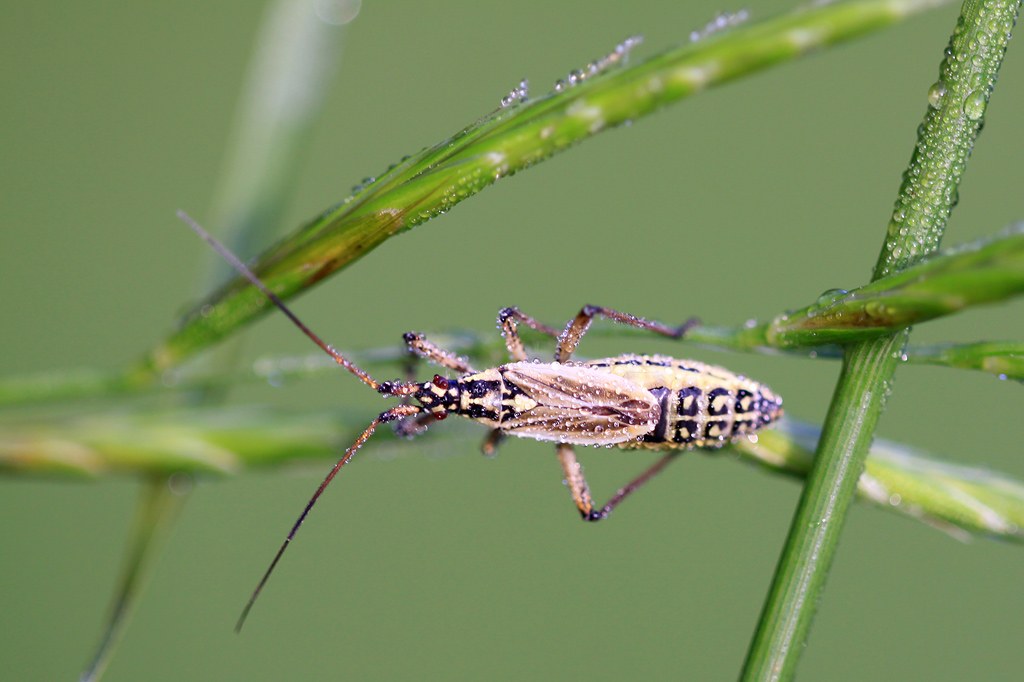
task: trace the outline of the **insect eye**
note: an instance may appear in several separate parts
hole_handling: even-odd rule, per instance
[[[448,416],[447,412],[441,411],[443,412],[438,412],[433,415],[435,419],[435,420],[439,421],[443,420]]]
[[[439,375],[435,375],[433,378],[433,384],[438,388],[444,390],[448,388],[449,383],[448,379]]]

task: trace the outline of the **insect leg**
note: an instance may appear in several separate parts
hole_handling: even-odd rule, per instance
[[[588,329],[595,315],[600,315],[616,321],[667,336],[676,339],[680,338],[690,329],[699,324],[697,317],[692,317],[677,328],[669,327],[661,323],[648,321],[638,317],[599,306],[588,305],[583,307],[578,315],[568,323],[565,329],[558,338],[558,344],[556,350],[555,361],[562,363],[567,362],[581,339]]]
[[[393,431],[399,438],[411,438],[424,432],[429,425],[437,419],[430,415],[420,414],[411,416],[393,423]],[[406,348],[404,367],[405,383],[410,385],[417,382],[417,371],[422,358],[411,348]],[[401,401],[402,406],[414,404],[411,395],[405,395]]]
[[[670,462],[683,453],[680,449],[668,453],[642,474],[618,491],[601,510],[591,511],[589,515],[584,517],[587,521],[596,521],[606,518],[621,501],[644,485],[648,481],[663,470]]]
[[[403,336],[410,354],[410,361],[406,366],[406,384],[414,384],[416,377],[416,361],[421,357],[447,368],[462,374],[475,372],[468,362],[441,348],[426,339],[423,335],[410,332]],[[394,430],[399,437],[413,437],[423,432],[437,417],[433,414],[422,414],[402,420],[395,425]],[[402,404],[408,404],[410,400],[406,399]]]
[[[585,478],[583,469],[576,458],[574,450],[571,444],[563,443],[556,446],[556,452],[565,476],[565,482],[570,488],[573,499],[584,520],[590,520],[593,513],[593,504],[588,485]]]
[[[298,519],[292,527],[285,540],[245,606],[236,624],[235,631],[239,633],[256,600],[297,531],[322,493],[338,472],[342,466],[349,462],[354,454],[372,435],[379,424],[394,421],[421,412],[421,408],[411,405],[399,405],[388,410],[378,416],[371,423],[346,451],[333,467],[307,504]]]
[[[492,458],[496,456],[498,446],[504,441],[507,436],[505,432],[500,429],[492,429],[481,445],[481,452],[485,457]]]
[[[558,444],[556,451],[565,475],[565,481],[569,485],[573,499],[584,520],[591,521],[598,521],[607,517],[618,504],[665,468],[667,464],[680,455],[683,451],[675,451],[668,453],[642,474],[618,491],[602,508],[595,510],[583,469],[576,458],[574,450],[570,444]]]
[[[446,368],[464,374],[477,372],[468,362],[450,352],[440,348],[427,340],[422,334],[407,332],[403,337],[409,349],[417,355]]]
[[[525,362],[529,360],[517,331],[517,321],[521,321],[534,329],[557,339],[559,334],[557,330],[534,319],[520,312],[513,306],[500,311],[498,321],[508,349],[513,360]]]
[[[393,429],[396,436],[402,438],[412,438],[421,434],[432,424],[437,421],[436,415],[428,412],[406,418],[398,422],[396,422]]]
[[[415,382],[416,360],[422,357],[434,363],[462,374],[476,372],[466,360],[462,359],[430,342],[421,334],[409,332],[403,336],[411,356],[412,361],[407,364],[406,369],[407,374],[406,379],[407,383],[411,384]],[[436,415],[428,413],[407,418],[396,424],[394,430],[399,437],[413,437],[421,433],[436,420]]]

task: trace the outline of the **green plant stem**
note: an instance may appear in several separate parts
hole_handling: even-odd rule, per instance
[[[887,337],[854,343],[845,350],[843,367],[816,452],[815,459],[793,521],[762,615],[741,675],[742,680],[791,680],[794,676],[839,539],[895,369],[908,333],[904,331]],[[1019,2],[966,0],[940,71],[940,80],[932,89],[929,109],[899,195],[895,212],[873,276],[875,280],[904,269],[937,248],[956,197],[958,185],[975,139],[1019,9]]]
[[[82,478],[125,474],[149,477],[167,477],[173,472],[212,478],[317,458],[336,459],[373,417],[368,405],[366,411],[288,411],[260,406],[206,406],[185,410],[92,415],[57,423],[52,421],[6,429],[0,439],[0,474],[58,478]],[[987,469],[951,465],[897,443],[875,441],[868,456],[867,467],[858,484],[858,496],[892,513],[908,515],[962,539],[969,535],[990,536],[1024,543],[1024,482]],[[821,430],[788,418],[753,438],[742,438],[728,447],[743,459],[769,472],[806,479]],[[382,429],[359,454],[360,459],[387,459],[475,452],[483,431],[463,420],[448,420],[441,429],[412,443],[395,437],[390,429]],[[642,457],[642,453],[623,453],[622,457]]]
[[[885,384],[896,368],[895,356],[903,341],[902,334],[880,341],[866,342],[846,355],[827,421],[795,516],[743,671],[742,680],[792,680],[837,544],[840,532],[859,479],[884,399]]]

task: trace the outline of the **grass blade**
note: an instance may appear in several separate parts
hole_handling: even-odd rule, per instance
[[[49,422],[7,430],[0,442],[0,473],[65,477],[93,477],[124,473],[160,478],[174,471],[197,476],[228,476],[255,469],[305,461],[311,458],[334,459],[368,421],[369,413],[349,413],[346,418],[327,411],[298,413],[255,406],[205,406],[200,409],[84,417],[62,423]],[[1024,541],[1024,483],[992,470],[950,465],[899,443],[879,441],[873,444],[857,489],[860,498],[897,513],[903,513],[962,538],[967,534]],[[787,419],[778,426],[730,446],[746,460],[773,472],[805,479],[821,429]],[[413,444],[396,438],[389,430],[382,430],[362,457],[390,458],[397,454],[415,456],[439,446],[448,451],[475,451],[480,433],[467,424],[442,438],[420,440]]]
[[[168,533],[184,504],[187,490],[191,488],[182,484],[180,480],[189,478],[181,473],[169,476],[154,475],[149,478],[146,486],[142,489],[135,513],[133,525],[125,551],[122,573],[115,591],[115,597],[99,644],[89,665],[80,678],[81,682],[95,682],[100,679],[131,619],[132,614],[141,597],[151,567]]]
[[[581,85],[490,114],[456,134],[386,170],[385,174],[265,252],[250,266],[272,291],[285,301],[355,261],[390,237],[439,215],[503,177],[516,173],[599,132],[643,117],[666,105],[703,90],[878,29],[941,3],[934,0],[852,0],[806,8],[776,19],[740,28],[731,33],[671,50],[642,63],[584,81]],[[146,383],[201,349],[208,347],[269,310],[264,297],[244,279],[236,278],[204,300],[161,345],[152,350],[130,375],[133,382]]]

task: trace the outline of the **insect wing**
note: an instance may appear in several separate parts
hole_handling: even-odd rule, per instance
[[[578,444],[612,444],[634,440],[653,430],[660,416],[660,405],[650,392],[633,382],[608,372],[575,365],[523,363],[513,363],[504,367],[502,373],[506,385],[522,393],[519,403],[531,406],[502,421],[501,430],[524,437]]]

